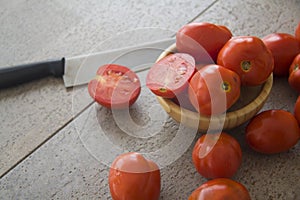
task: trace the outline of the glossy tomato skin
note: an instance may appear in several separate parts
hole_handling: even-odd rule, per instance
[[[217,61],[217,64],[221,65],[227,68],[236,72],[240,76],[242,85],[254,86],[261,84],[266,81],[272,72],[274,65],[274,61],[271,53],[264,44],[261,39],[253,36],[238,36],[230,39],[223,47],[219,53]]]
[[[246,128],[246,140],[250,147],[256,151],[266,154],[273,154],[287,151],[295,145],[298,141],[300,137],[300,131],[298,123],[294,116],[289,112],[282,110],[268,110],[260,113],[253,118],[249,123]]]
[[[274,60],[274,67],[273,74],[277,76],[287,76],[289,72],[289,68],[295,56],[300,53],[300,41],[298,40],[292,35],[285,33],[273,33],[266,36],[262,39],[265,44],[272,53]]]
[[[202,63],[213,64],[216,60],[218,53],[225,43],[232,37],[232,33],[230,31],[227,27],[205,22],[200,22],[196,23],[190,23],[181,27],[178,31],[176,35],[176,47],[179,52],[187,53],[193,56],[197,63]]]
[[[242,153],[241,148],[238,142],[235,138],[224,132],[220,134],[214,133],[208,133],[200,137],[196,143],[193,150],[192,155],[193,162],[195,167],[199,174],[206,178],[210,179],[217,178],[229,178],[233,176],[237,171],[242,161]]]
[[[145,159],[141,154],[133,152],[129,152],[131,153],[126,153],[119,156],[115,159],[110,168],[109,175],[109,186],[111,195],[113,200],[158,200],[160,195],[161,180],[160,179],[160,171],[157,165],[152,161]]]
[[[298,123],[300,127],[300,96],[298,96],[298,97],[295,104],[294,109],[294,115],[298,122]]]
[[[189,197],[188,200],[220,200],[224,199],[233,200],[251,200],[251,198],[249,192],[245,186],[238,182],[227,178],[218,178],[216,179],[210,180],[206,182],[199,187],[195,190],[192,193]]]
[[[219,114],[224,112],[235,103],[238,99],[240,95],[240,86],[241,84],[239,76],[234,72],[219,65],[206,65],[195,73],[193,77],[191,78],[188,90],[189,96],[190,101],[196,110],[200,112],[200,114],[206,115]]]
[[[106,65],[100,66],[96,73],[96,77],[89,82],[88,87],[88,91],[91,97],[97,102],[101,105],[113,109],[123,109],[128,107],[132,105],[137,99],[140,93],[141,89],[140,81],[137,75],[132,71],[128,68],[124,66],[113,64],[108,64]]]
[[[299,21],[298,25],[295,30],[295,34],[296,40],[297,38],[300,42],[300,23]]]
[[[173,98],[182,91],[188,86],[188,82],[192,76],[195,72],[196,68],[195,67],[195,61],[193,57],[187,54],[183,53],[175,53],[167,56],[163,58],[153,65],[150,69],[147,75],[146,80],[146,86],[155,94],[162,97],[167,98]]]
[[[289,76],[288,81],[290,86],[294,89],[300,94],[300,54],[299,54],[294,58],[293,62],[290,67],[289,72]]]

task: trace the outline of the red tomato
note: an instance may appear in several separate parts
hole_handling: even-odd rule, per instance
[[[193,150],[192,155],[193,162],[195,167],[200,174],[206,178],[229,178],[233,176],[237,171],[242,161],[242,153],[241,148],[238,142],[235,138],[224,132],[220,134],[212,133],[208,133],[200,137],[196,143]]]
[[[181,53],[174,53],[176,54],[171,54],[163,58],[153,65],[150,69],[147,75],[146,80],[146,86],[155,94],[162,97],[167,98],[172,98],[181,92],[188,86],[188,82],[190,78],[191,78],[195,71],[195,61],[193,57],[187,54]]]
[[[234,72],[221,66],[217,65],[207,65],[199,70],[195,74],[190,81],[189,89],[188,89],[190,101],[197,111],[204,115],[219,114],[224,112],[236,102],[240,95],[240,79],[238,75]]]
[[[295,56],[300,53],[300,41],[299,41],[293,36],[289,34],[283,33],[274,33],[266,36],[262,39],[268,48],[272,53],[274,60],[274,69],[273,71],[274,75],[281,76],[287,76],[289,71],[289,68]]]
[[[98,70],[96,77],[89,82],[88,86],[88,90],[91,97],[97,102],[101,105],[109,108],[116,109],[122,109],[128,107],[134,103],[137,99],[140,93],[141,88],[139,79],[137,75],[131,70],[124,66],[113,64],[109,64],[101,66]]]
[[[250,194],[249,193],[245,186],[240,183],[230,179],[224,178],[219,178],[211,180],[210,180],[206,182],[199,187],[195,190],[193,192],[189,197],[188,200],[220,200],[224,199],[233,200],[251,200]]]
[[[219,53],[217,61],[218,64],[236,72],[240,76],[242,85],[248,85],[252,86],[261,84],[266,81],[272,72],[274,64],[273,58],[271,52],[267,49],[262,40],[256,37],[250,36],[240,36],[231,38],[224,46]]]
[[[295,89],[300,95],[300,54],[299,54],[294,58],[293,62],[290,67],[289,72],[290,72],[289,75],[288,81],[291,87]]]
[[[160,185],[161,187],[160,178],[160,171],[157,165],[153,162],[144,158],[141,154],[132,152],[120,155],[116,158],[112,164],[109,173],[109,186],[111,195],[113,200],[158,200],[160,195]]]
[[[220,26],[209,23],[203,22],[201,23],[192,23],[185,25],[179,29],[176,35],[176,47],[179,52],[187,53],[193,56],[197,63],[206,63],[212,64],[217,58],[218,53],[223,46],[232,36],[232,34],[228,28],[224,26]]]
[[[196,112],[196,111],[194,107],[191,103],[189,98],[188,89],[187,87],[185,90],[178,94],[176,96],[173,100],[173,102],[180,106],[182,108],[184,108],[191,111]]]
[[[300,127],[300,96],[299,96],[296,101],[294,109],[294,115],[298,122],[298,123]]]
[[[250,147],[255,150],[259,152],[267,154],[271,154],[278,153],[286,151],[294,146],[298,141],[300,137],[300,131],[298,123],[294,116],[290,113],[286,111],[282,110],[269,110],[261,113],[255,116],[246,127],[246,140]]]
[[[299,22],[297,27],[296,28],[295,32],[295,36],[300,42],[300,22]]]

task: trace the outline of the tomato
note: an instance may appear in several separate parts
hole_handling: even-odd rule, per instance
[[[289,34],[285,33],[274,33],[266,36],[262,39],[268,48],[272,53],[274,60],[274,69],[273,71],[274,75],[281,76],[287,76],[289,71],[289,68],[295,56],[300,53],[300,41],[299,41],[293,36]]]
[[[234,72],[221,66],[217,65],[207,65],[196,72],[190,81],[190,84],[188,89],[189,97],[190,101],[197,111],[204,115],[220,114],[224,112],[236,102],[240,95],[240,79],[238,75]]]
[[[159,199],[161,182],[160,181],[160,171],[157,165],[152,161],[145,159],[141,154],[133,152],[129,152],[121,155],[116,158],[113,162],[110,168],[109,175],[109,186],[111,195],[113,200],[155,200]]]
[[[235,138],[224,132],[220,134],[214,133],[208,133],[200,137],[196,143],[193,150],[192,155],[193,162],[196,169],[202,176],[209,179],[212,178],[229,178],[233,176],[237,171],[242,161],[242,153],[241,148],[238,142]]]
[[[230,39],[223,47],[219,53],[217,61],[217,64],[221,65],[227,68],[236,72],[240,76],[242,85],[246,85],[253,86],[261,84],[266,81],[272,72],[274,64],[273,58],[271,52],[267,49],[262,40],[256,37],[252,36],[238,36]]]
[[[108,64],[102,66],[97,70],[96,77],[89,82],[88,87],[88,91],[91,97],[97,102],[101,105],[108,108],[117,109],[122,109],[131,106],[137,99],[140,93],[141,89],[140,81],[137,75],[131,70],[124,66],[113,64]]]
[[[220,200],[224,199],[233,200],[251,200],[251,198],[249,192],[245,186],[238,182],[230,179],[224,178],[219,178],[211,180],[210,180],[206,182],[199,187],[195,190],[192,193],[189,197],[188,200]]]
[[[206,63],[213,64],[213,61],[216,61],[218,53],[223,46],[232,36],[232,34],[228,28],[224,26],[220,26],[210,23],[203,22],[199,23],[194,23],[186,24],[177,31],[176,36],[176,47],[179,52],[187,53],[193,56],[197,63]]]
[[[300,95],[300,54],[298,54],[294,59],[292,64],[291,65],[289,69],[289,76],[288,81],[290,86],[296,90]]]
[[[196,112],[197,112],[194,107],[191,103],[189,98],[188,89],[187,87],[185,90],[178,94],[177,94],[175,98],[173,98],[173,102],[180,106],[182,108],[184,108],[191,111]]]
[[[298,96],[298,97],[295,104],[294,109],[294,115],[298,122],[298,123],[300,127],[300,96]]]
[[[153,65],[150,69],[147,75],[146,80],[146,86],[155,94],[162,97],[167,98],[171,98],[175,97],[178,93],[182,92],[188,85],[189,80],[195,72],[195,61],[193,57],[187,54],[181,53],[174,53],[176,54],[171,54],[163,58]]]
[[[300,131],[298,123],[294,116],[289,112],[282,110],[267,110],[255,116],[249,123],[246,128],[246,140],[250,147],[255,150],[259,152],[267,154],[271,154],[278,153],[286,151],[294,146],[298,141],[300,137]]]
[[[300,42],[300,22],[299,22],[297,27],[296,28],[295,32],[295,36]]]

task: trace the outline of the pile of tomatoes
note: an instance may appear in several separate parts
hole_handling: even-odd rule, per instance
[[[273,33],[261,38],[253,36],[233,36],[227,27],[205,22],[188,24],[179,29],[176,35],[176,51],[163,58],[153,65],[147,74],[146,85],[155,95],[172,99],[184,107],[208,116],[224,113],[239,99],[241,86],[255,86],[263,84],[271,75],[278,76],[286,76],[291,87],[300,94],[300,22],[297,27],[294,35],[283,33]],[[249,192],[242,184],[231,179],[240,167],[242,160],[242,151],[237,139],[225,132],[203,134],[197,141],[193,149],[192,158],[196,170],[204,177],[210,180],[194,190],[188,199],[219,199],[223,198],[244,200],[250,198]],[[248,145],[255,151],[266,154],[285,152],[297,144],[300,138],[300,95],[295,103],[294,113],[278,109],[263,111],[250,120],[245,129],[245,137]],[[121,155],[117,157],[110,168],[109,179],[110,192],[114,200],[127,199],[136,200],[134,199],[155,200],[160,198],[160,169],[153,161],[148,160],[138,153],[133,152]],[[134,72],[124,66],[109,64],[99,68],[96,78],[90,81],[88,87],[91,97],[100,104],[111,109],[121,109],[126,108],[135,102],[141,91],[140,80]]]

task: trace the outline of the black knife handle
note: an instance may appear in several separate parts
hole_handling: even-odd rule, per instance
[[[52,60],[41,62],[33,63],[22,65],[14,66],[10,67],[0,68],[0,88],[5,88],[17,85],[23,83],[49,76],[61,77],[64,73],[64,67],[65,59],[63,58],[59,60]]]

